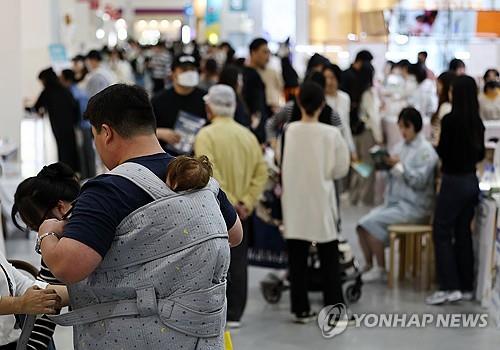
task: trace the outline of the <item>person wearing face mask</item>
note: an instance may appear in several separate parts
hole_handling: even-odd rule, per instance
[[[181,141],[181,135],[174,130],[180,114],[186,113],[195,118],[207,119],[203,97],[207,92],[197,87],[199,83],[198,62],[193,55],[181,54],[175,58],[172,64],[172,74],[173,86],[156,94],[151,100],[156,118],[157,124],[157,135],[163,148],[166,149],[168,145],[175,145]],[[169,148],[171,154],[176,152]]]

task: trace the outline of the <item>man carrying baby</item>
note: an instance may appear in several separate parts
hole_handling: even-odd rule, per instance
[[[116,84],[102,91],[90,99],[85,116],[90,121],[97,151],[106,167],[112,171],[87,182],[83,187],[68,221],[47,220],[40,226],[41,250],[44,261],[56,277],[68,284],[73,313],[61,316],[56,321],[61,325],[75,325],[74,349],[121,349],[125,348],[158,349],[221,349],[226,305],[224,296],[227,270],[229,262],[229,243],[236,246],[241,239],[241,224],[232,205],[213,179],[201,190],[178,193],[165,184],[168,165],[174,158],[164,152],[157,139],[155,118],[146,92],[139,87]]]

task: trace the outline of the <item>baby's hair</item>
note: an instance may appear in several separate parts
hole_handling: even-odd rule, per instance
[[[212,165],[206,156],[195,157],[183,156],[179,156],[170,162],[167,169],[167,182],[171,188],[173,190],[177,192],[191,190],[201,189],[207,186],[211,176],[213,175]]]

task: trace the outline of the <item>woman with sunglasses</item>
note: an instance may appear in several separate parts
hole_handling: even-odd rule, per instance
[[[18,228],[24,231],[26,227],[34,231],[38,231],[40,225],[47,219],[54,219],[63,220],[70,214],[73,202],[80,192],[80,185],[75,174],[71,168],[63,163],[56,163],[44,167],[36,176],[25,179],[18,187],[15,194],[11,216],[14,223]],[[45,316],[36,320],[32,334],[28,342],[29,348],[40,349],[48,349],[51,339],[55,329],[55,324]],[[60,281],[57,280],[47,267],[42,258],[40,274],[36,279],[54,285],[61,285]],[[24,226],[18,222],[18,216],[24,222]],[[44,336],[37,336],[42,333]]]

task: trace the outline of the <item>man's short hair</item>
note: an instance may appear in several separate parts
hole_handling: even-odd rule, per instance
[[[428,57],[428,53],[426,51],[422,51],[418,53],[418,56],[422,55],[423,56],[426,58]]]
[[[88,59],[94,60],[101,61],[102,61],[102,55],[99,51],[95,50],[90,50],[86,57]]]
[[[449,64],[449,70],[454,72],[458,70],[460,68],[465,68],[465,63],[460,59],[455,58],[451,60]]]
[[[269,44],[268,43],[268,41],[266,39],[262,38],[256,38],[250,43],[249,48],[250,53],[251,53],[259,49],[261,46]]]
[[[69,69],[64,69],[63,71],[62,69],[61,75],[65,80],[72,83],[76,82],[75,73],[73,70]]]
[[[103,124],[107,124],[111,127],[121,136],[125,138],[130,138],[139,135],[146,135],[156,133],[156,121],[151,103],[145,90],[139,86],[122,84],[114,84],[93,96],[89,101],[84,116],[96,129],[99,133]]]

